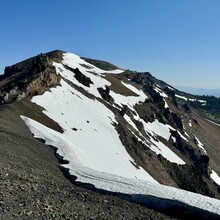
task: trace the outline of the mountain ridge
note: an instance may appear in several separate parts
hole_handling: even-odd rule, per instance
[[[42,54],[7,68],[5,75],[1,77],[0,90],[1,104],[8,104],[18,101],[23,102],[23,100],[34,102],[43,109],[43,113],[50,117],[54,123],[61,127],[64,133],[72,132],[79,135],[80,129],[86,130],[88,126],[93,126],[95,121],[84,119],[87,124],[84,128],[80,128],[83,122],[82,120],[77,126],[72,127],[68,127],[69,121],[68,105],[74,96],[76,106],[81,106],[79,98],[84,101],[83,106],[87,105],[91,109],[95,109],[94,102],[100,103],[98,108],[103,109],[101,112],[93,117],[98,118],[104,111],[112,112],[110,117],[112,121],[109,130],[113,124],[119,136],[119,139],[132,159],[129,159],[131,164],[131,169],[140,168],[147,172],[155,179],[161,183],[192,191],[206,195],[219,198],[218,187],[211,178],[210,164],[219,173],[218,157],[212,151],[212,145],[208,141],[204,148],[200,140],[200,136],[203,143],[207,137],[206,134],[202,134],[204,121],[200,114],[189,107],[189,102],[194,102],[203,104],[208,102],[194,97],[187,98],[177,94],[174,88],[162,81],[156,79],[149,73],[138,73],[134,71],[126,70],[120,70],[114,71],[110,70],[114,65],[106,63],[105,61],[94,61],[97,66],[90,63],[80,57],[59,51],[53,51],[53,52]],[[61,97],[62,92],[67,94],[61,98],[63,109],[59,112],[53,113],[54,109],[49,107],[56,103],[48,101],[53,99],[53,92],[58,92],[56,97]],[[59,114],[65,119],[54,118],[53,114],[57,115]],[[108,70],[101,70],[99,67],[105,65]],[[100,132],[98,127],[94,127],[93,132]],[[48,95],[46,103],[41,97]],[[216,134],[212,140],[217,140],[218,130]],[[82,117],[82,111],[80,111],[77,117]],[[184,161],[183,165],[178,165],[179,161]],[[27,119],[28,123],[32,124],[31,120]],[[208,124],[209,127],[213,129],[212,125]],[[85,116],[86,118],[88,113],[86,110]],[[64,154],[64,159],[68,156]],[[87,156],[83,153],[83,157]],[[25,68],[21,67],[23,64]]]

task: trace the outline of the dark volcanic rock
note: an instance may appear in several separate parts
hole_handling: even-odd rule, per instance
[[[102,98],[108,102],[113,102],[114,100],[110,95],[110,90],[108,86],[107,85],[105,89],[101,88],[98,88],[98,92],[99,92]]]
[[[75,77],[77,80],[78,81],[84,85],[88,87],[90,87],[90,84],[94,84],[93,83],[89,77],[86,77],[84,74],[83,75],[77,67],[75,70],[74,68]]]
[[[2,103],[8,103],[14,100],[20,100],[28,96],[34,96],[32,95],[42,94],[49,89],[54,86],[59,85],[61,77],[56,74],[55,67],[52,66],[52,62],[47,55],[41,54],[37,56],[24,61],[9,67],[6,67],[4,74],[0,79],[1,80],[0,87],[0,98]]]
[[[90,84],[93,84],[92,80],[88,77],[83,74],[78,68],[74,69],[66,65],[64,65],[64,67],[74,73],[74,76],[78,82],[79,82],[85,86],[90,87]]]

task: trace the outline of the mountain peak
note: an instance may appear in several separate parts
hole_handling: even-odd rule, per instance
[[[220,214],[216,208],[220,203],[206,196],[220,198],[217,179],[220,168],[218,164],[219,156],[214,153],[217,149],[219,126],[205,119],[203,110],[209,105],[209,101],[181,92],[170,86],[166,83],[153,77],[150,73],[140,73],[133,71],[121,69],[105,61],[83,58],[71,53],[56,50],[48,53],[41,54],[6,68],[5,73],[0,79],[0,103],[10,105],[17,102],[25,103],[21,109],[25,109],[20,116],[35,137],[42,142],[57,149],[58,158],[62,158],[62,169],[65,174],[73,179],[78,184],[84,184],[108,192],[128,195],[129,199],[147,204],[149,197],[156,197],[161,205],[159,210],[165,206],[170,207],[166,201],[170,199],[175,206],[185,205],[188,213],[192,206],[206,213]],[[190,191],[195,193],[186,192],[181,189]],[[201,205],[200,200],[205,202]],[[189,199],[185,200],[189,194]]]

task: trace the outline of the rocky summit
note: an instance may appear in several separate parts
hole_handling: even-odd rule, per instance
[[[220,219],[220,111],[220,98],[205,96],[197,96],[179,91],[170,85],[154,77],[148,72],[139,72],[120,68],[107,62],[88,58],[83,58],[71,53],[57,50],[45,54],[41,54],[5,68],[4,74],[0,76],[0,197],[0,219],[163,219]]]

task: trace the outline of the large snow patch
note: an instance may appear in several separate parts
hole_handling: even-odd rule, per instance
[[[128,178],[120,176],[105,172],[101,172],[92,168],[84,166],[84,164],[80,161],[78,156],[72,148],[70,140],[67,140],[65,136],[33,120],[23,116],[21,117],[24,121],[36,138],[42,138],[45,140],[47,145],[51,145],[57,147],[58,149],[57,153],[65,159],[69,161],[69,163],[62,166],[69,169],[71,175],[77,176],[77,181],[94,185],[96,188],[113,192],[122,193],[130,196],[132,201],[141,202],[148,204],[151,197],[155,198],[156,202],[156,205],[163,207],[167,207],[175,205],[182,206],[189,210],[191,210],[196,207],[196,208],[220,215],[220,200],[215,199],[198,194],[179,189],[172,187],[162,185],[157,183],[153,180],[149,178],[145,178],[146,180],[132,178]]]

